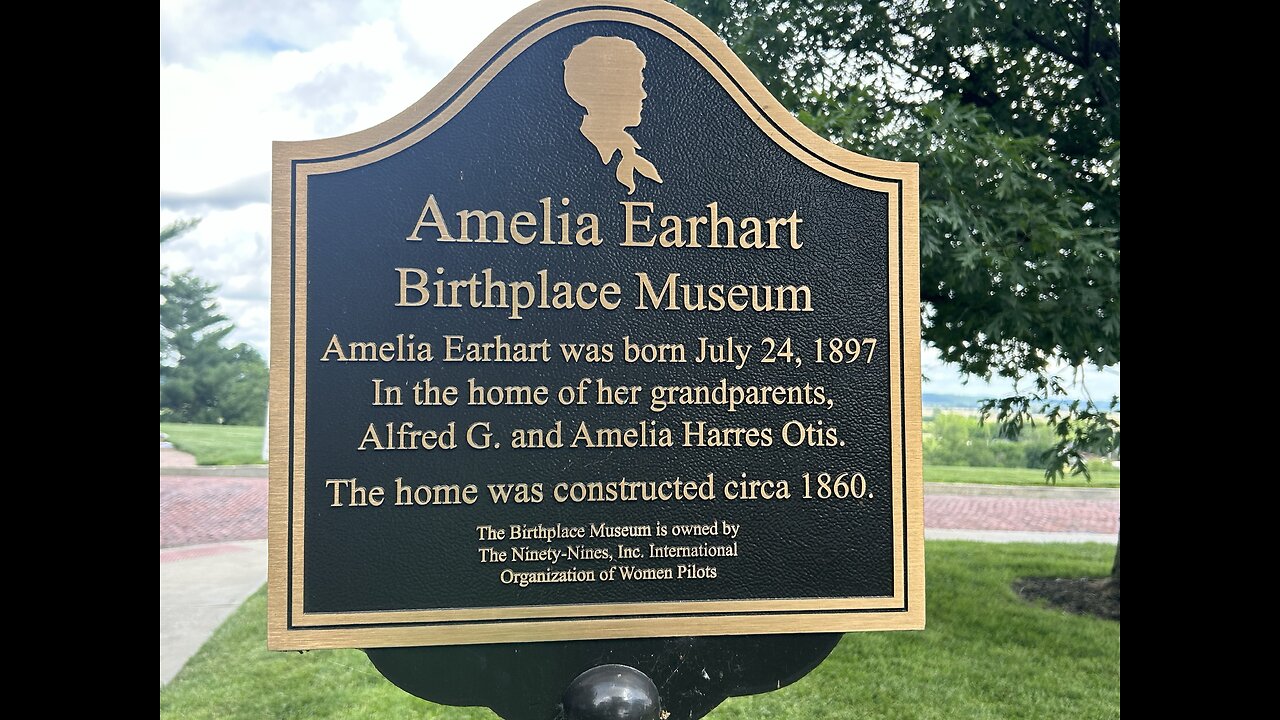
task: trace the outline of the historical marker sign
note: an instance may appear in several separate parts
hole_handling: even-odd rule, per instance
[[[420,102],[384,124],[346,137],[274,146],[274,195],[270,643],[277,650],[921,628],[924,620],[918,309],[917,167],[845,152],[812,134],[778,106],[716,36],[664,2],[541,2],[502,27]]]

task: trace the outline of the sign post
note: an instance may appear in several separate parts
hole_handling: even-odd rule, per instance
[[[712,33],[680,10],[655,0],[545,1],[510,20],[419,102],[380,126],[336,139],[275,144],[272,396],[269,644],[273,649],[364,648],[393,682],[435,701],[488,705],[506,717],[530,717],[606,655],[659,681],[662,708],[696,718],[728,695],[771,689],[812,669],[845,631],[919,629],[925,625],[920,427],[917,167],[855,155],[814,135],[783,110]],[[554,690],[510,690],[525,697],[478,697],[448,669],[503,666],[542,663],[528,672]],[[700,671],[736,653],[738,670],[704,680],[654,674],[673,650],[707,659]],[[679,709],[693,687],[706,709]]]

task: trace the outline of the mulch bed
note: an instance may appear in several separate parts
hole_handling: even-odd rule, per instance
[[[1110,582],[1110,578],[1041,578],[1024,578],[1014,581],[1012,588],[1023,599],[1033,602],[1039,601],[1058,609],[1075,614],[1092,616],[1120,622],[1120,590]]]

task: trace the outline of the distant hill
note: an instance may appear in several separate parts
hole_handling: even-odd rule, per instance
[[[984,398],[983,396],[924,392],[922,396],[923,407],[931,409],[966,410],[976,411]],[[1051,404],[1061,406],[1071,405],[1072,400],[1068,399],[1053,400]]]
[[[923,406],[927,408],[960,409],[976,410],[983,398],[976,396],[925,392],[922,396]]]

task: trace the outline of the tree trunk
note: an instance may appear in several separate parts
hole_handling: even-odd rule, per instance
[[[1117,548],[1113,564],[1110,581],[1114,588],[1119,590],[1120,586],[1121,551],[1119,535],[1118,537]]]

